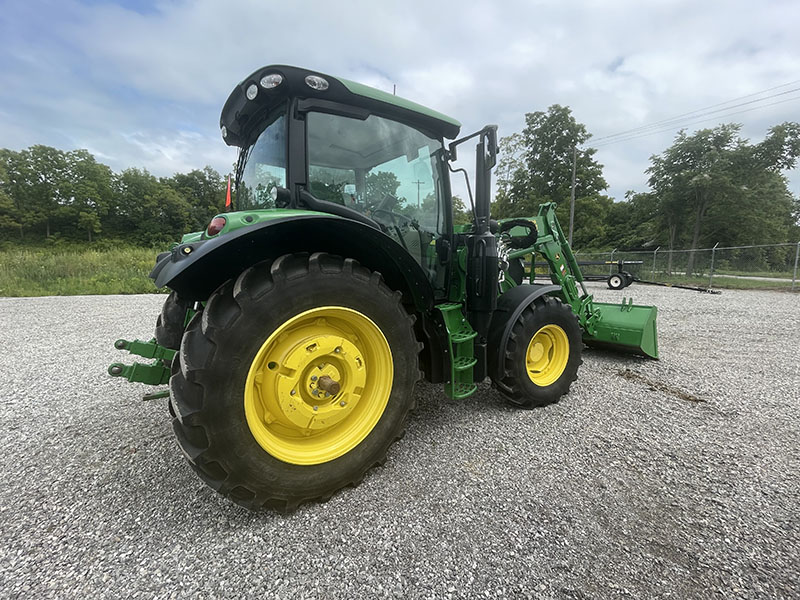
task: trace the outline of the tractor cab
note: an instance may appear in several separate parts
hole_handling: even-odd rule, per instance
[[[443,295],[446,290],[445,262],[437,259],[437,240],[449,240],[452,235],[452,214],[444,137],[456,137],[461,125],[454,119],[387,93],[349,81],[293,67],[271,66],[257,70],[234,89],[222,111],[221,130],[226,143],[241,148],[237,165],[235,208],[240,211],[294,209],[311,210],[353,219],[380,230],[403,248],[422,267],[433,287]]]

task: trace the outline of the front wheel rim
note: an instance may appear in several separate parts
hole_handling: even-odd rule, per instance
[[[544,387],[555,383],[563,373],[566,368],[569,358],[569,342],[566,332],[559,325],[549,324],[540,328],[533,336],[527,347],[525,359],[526,365],[526,371],[530,380],[537,386]]]
[[[337,458],[351,451],[369,435],[386,409],[393,384],[393,362],[389,344],[379,327],[364,314],[350,308],[326,306],[309,310],[295,316],[276,328],[262,345],[251,364],[246,381],[244,399],[246,420],[251,433],[260,446],[272,456],[287,463],[302,465],[320,464]]]

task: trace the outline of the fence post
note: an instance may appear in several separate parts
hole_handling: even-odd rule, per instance
[[[616,247],[615,249],[611,251],[610,260],[612,264],[614,260],[614,255],[617,251]],[[610,276],[613,272],[613,263],[609,268],[609,274]]]
[[[795,290],[795,286],[797,277],[798,265],[798,258],[800,258],[800,240],[797,244],[796,254],[795,259],[793,276],[792,283],[792,292],[796,291]]]
[[[653,265],[651,275],[651,279],[655,281],[655,277],[656,257],[657,253],[660,248],[660,246],[658,246],[655,250],[653,256]]]
[[[719,244],[718,241],[712,249],[711,261],[710,268],[710,272],[709,289],[711,289],[713,285],[714,266],[715,258],[715,251]]]

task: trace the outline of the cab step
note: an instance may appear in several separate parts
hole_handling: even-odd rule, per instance
[[[463,312],[463,305],[456,303],[444,303],[436,307],[441,313],[448,333],[449,355],[451,359],[451,368],[450,379],[445,385],[445,393],[452,399],[463,399],[469,397],[477,390],[477,386],[474,382],[473,368],[478,361],[474,356],[474,340],[478,334],[472,329]]]

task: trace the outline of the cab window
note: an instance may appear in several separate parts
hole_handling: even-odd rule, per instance
[[[256,140],[254,144],[245,150],[244,163],[244,169],[239,179],[237,189],[237,210],[274,208],[274,201],[270,192],[275,187],[286,187],[286,121],[285,112],[281,111],[276,113]]]
[[[312,112],[307,115],[308,165],[308,189],[317,198],[349,207],[368,216],[379,224],[385,233],[400,243],[429,274],[434,287],[441,278],[434,246],[436,238],[445,235],[444,191],[442,173],[443,166],[443,143],[407,125],[373,115],[363,120],[332,114]]]

